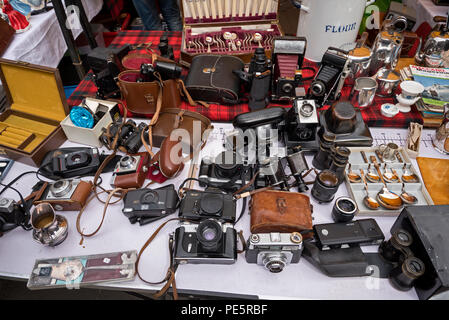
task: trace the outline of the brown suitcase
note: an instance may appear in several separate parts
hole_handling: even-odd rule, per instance
[[[269,190],[253,194],[250,202],[251,222],[251,233],[261,233],[280,232],[284,233],[299,232],[312,229],[312,209],[308,195],[298,193],[274,190]]]
[[[47,152],[57,148],[67,139],[59,123],[68,115],[69,110],[59,73],[57,69],[40,66],[27,63],[0,59],[0,78],[4,87],[8,102],[6,111],[0,115],[0,154],[14,160],[33,166],[39,166]]]

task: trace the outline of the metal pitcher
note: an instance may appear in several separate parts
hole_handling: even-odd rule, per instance
[[[61,243],[66,239],[68,232],[68,224],[66,219],[62,216],[56,214],[53,208],[50,204],[46,203],[42,203],[35,206],[31,213],[31,224],[33,228],[33,239],[42,244],[49,246],[55,246]]]
[[[449,104],[444,105],[444,115],[443,120],[441,125],[436,131],[432,138],[432,143],[436,150],[444,154],[449,154]]]
[[[433,29],[422,48],[421,44],[420,45],[415,58],[418,63],[427,67],[444,67],[444,57],[445,53],[449,50],[449,14],[448,17],[444,17],[440,16],[434,17],[434,21],[438,23]]]
[[[372,55],[370,67],[370,75],[372,76],[376,74],[381,68],[394,69],[400,56],[404,39],[403,31],[405,31],[407,24],[407,20],[403,15],[390,20],[385,20],[381,30],[377,36],[372,47]]]

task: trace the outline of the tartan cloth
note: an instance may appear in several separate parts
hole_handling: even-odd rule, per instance
[[[369,127],[385,127],[408,128],[410,122],[424,123],[421,115],[417,110],[415,106],[412,106],[412,111],[408,113],[400,113],[393,118],[387,118],[381,115],[380,109],[382,104],[387,103],[394,103],[394,98],[385,98],[376,96],[373,105],[361,110],[362,115],[365,122]],[[208,108],[201,106],[192,106],[183,101],[181,108],[191,111],[197,112],[207,117],[212,121],[216,121],[231,122],[237,115],[250,111],[247,104],[239,104],[230,106],[211,104]],[[156,50],[159,43],[159,38],[163,35],[164,31],[120,31],[109,47],[116,48],[127,44],[134,45],[152,42],[152,49]],[[85,96],[95,96],[97,88],[92,80],[92,73],[89,72],[73,93],[68,100],[69,106],[79,105]],[[169,42],[174,51],[175,60],[179,61],[182,36],[182,32],[168,32]],[[351,91],[351,87],[345,86],[342,91],[342,100],[347,99]],[[319,67],[315,62],[305,61],[303,66],[312,67],[317,71]],[[311,76],[310,72],[304,70],[304,77]],[[273,103],[269,106],[287,106],[276,103]],[[145,49],[137,49],[140,51],[145,52]],[[309,82],[304,86],[308,89]],[[330,106],[325,106],[325,109]]]

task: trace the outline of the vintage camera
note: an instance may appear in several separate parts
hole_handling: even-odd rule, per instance
[[[137,153],[142,146],[141,136],[141,132],[146,129],[146,124],[143,122],[138,125],[132,120],[130,118],[123,126],[120,133],[117,143],[120,150],[124,152],[133,154]],[[119,120],[118,122],[114,122],[107,128],[102,128],[103,132],[99,138],[101,143],[109,149],[113,149],[111,145],[122,123]],[[145,136],[148,140],[148,132]]]
[[[128,191],[124,198],[124,207],[122,211],[132,224],[137,222],[141,225],[149,223],[173,213],[176,211],[179,199],[173,184],[157,189],[141,189]]]
[[[87,61],[94,74],[93,79],[97,88],[97,95],[100,99],[111,98],[116,98],[120,97],[120,90],[116,83],[115,79],[118,75],[124,69],[121,63],[122,60],[130,50],[129,44],[122,47],[115,49],[101,47],[97,47],[88,54]]]
[[[237,234],[231,223],[221,223],[214,219],[208,219],[196,224],[183,223],[175,230],[174,239],[174,261],[181,264],[191,263],[192,264],[234,264],[237,258]]]
[[[46,177],[56,180],[82,176],[93,174],[97,171],[101,163],[99,152],[97,148],[92,148],[74,147],[72,148],[63,148],[50,151],[45,157],[39,170],[39,173]]]
[[[349,71],[348,66],[349,61],[347,52],[337,48],[330,47],[325,53],[322,59],[320,68],[311,84],[309,91],[309,95],[310,99],[314,99],[321,107],[325,105],[327,101],[338,100],[341,94],[341,90]]]
[[[273,50],[273,59],[272,96],[271,95],[272,100],[289,100],[296,96],[296,89],[303,81],[301,69],[306,51],[307,42],[304,37],[298,37],[286,36],[274,39]]]
[[[4,233],[14,229],[19,226],[23,226],[26,230],[30,228],[29,222],[30,218],[28,214],[26,214],[24,209],[15,202],[14,200],[6,198],[0,198],[0,237]]]
[[[303,249],[303,239],[300,233],[295,232],[293,233],[272,233],[252,234],[248,240],[248,247],[245,254],[246,261],[249,263],[256,263],[263,266],[272,273],[280,273],[289,263],[298,263]]]
[[[282,158],[276,157],[270,157],[272,158],[267,158],[259,162],[256,166],[257,169],[255,171],[259,173],[255,181],[255,188],[257,189],[266,187],[271,186],[287,191],[290,189],[289,182],[288,183],[289,178],[285,171],[286,166],[284,161],[282,161]]]
[[[251,111],[265,108],[269,103],[269,96],[272,73],[271,69],[272,69],[271,61],[266,56],[264,48],[257,48],[251,60],[248,72],[241,70],[234,70],[233,72],[239,76],[241,80],[245,82],[249,88],[250,95],[248,104]]]
[[[132,156],[130,155],[123,156],[117,163],[112,175],[110,183],[112,187],[117,188],[129,189],[130,188],[141,188],[148,174],[149,154],[145,152],[141,152]]]
[[[249,167],[244,165],[244,161],[240,155],[233,151],[223,151],[214,159],[207,157],[203,157],[199,171],[200,186],[205,187],[207,186],[217,188],[224,190],[237,190],[247,183],[251,178],[251,171]]]
[[[287,147],[293,147],[299,145],[304,146],[308,143],[314,142],[316,139],[316,135],[319,124],[319,118],[317,108],[314,100],[308,100],[296,99],[293,104],[292,108],[288,111],[286,119],[286,133],[284,136]]]
[[[88,198],[92,191],[92,182],[83,181],[78,179],[67,179],[65,180],[61,180],[48,184],[40,198],[35,200],[33,204],[46,203],[50,203],[56,211],[78,211],[85,205]]]
[[[233,198],[232,194],[222,192],[222,191],[214,189],[209,189],[204,191],[190,190],[186,191],[184,198],[181,201],[179,212],[179,217],[191,220],[201,220],[211,218],[213,218],[228,222],[234,222],[236,219],[236,204]]]
[[[140,70],[141,78],[141,82],[151,82],[156,80],[156,77],[154,75],[155,72],[159,73],[163,81],[164,80],[175,79],[180,78],[183,69],[174,63],[158,61],[154,61],[153,64],[142,64]]]

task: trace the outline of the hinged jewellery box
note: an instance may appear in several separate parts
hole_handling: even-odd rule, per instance
[[[269,58],[270,57],[274,38],[283,35],[278,19],[279,0],[181,0],[181,9],[184,25],[181,48],[181,63],[188,66],[192,62],[192,58],[199,54],[233,55],[242,59],[245,63],[249,63],[256,47],[264,47]]]
[[[33,166],[39,166],[46,153],[59,147],[67,139],[60,125],[61,121],[65,118],[69,111],[58,69],[34,65],[27,63],[0,59],[0,78],[3,84],[8,101],[6,111],[0,115],[0,155]]]

